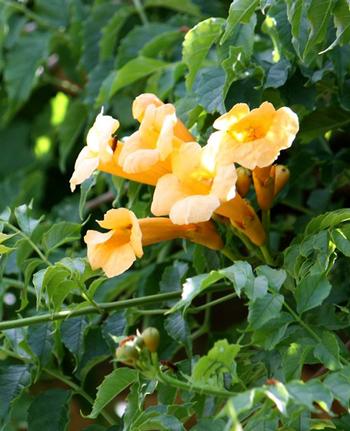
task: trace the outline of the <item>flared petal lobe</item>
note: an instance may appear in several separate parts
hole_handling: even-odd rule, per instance
[[[213,133],[209,139],[209,144],[219,153],[221,158],[235,162],[246,168],[253,170],[257,167],[263,168],[272,164],[277,158],[282,150],[291,146],[299,129],[299,124],[297,115],[288,107],[283,107],[277,110],[268,102],[264,102],[260,107],[249,111],[248,105],[242,104],[236,105],[227,113],[218,118],[214,123],[214,127],[219,131]]]

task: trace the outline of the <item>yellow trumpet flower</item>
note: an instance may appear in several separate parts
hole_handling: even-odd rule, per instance
[[[172,173],[162,176],[157,183],[151,208],[152,213],[157,216],[168,215],[173,223],[181,225],[191,223],[203,222],[209,220],[215,210],[219,207],[221,203],[231,199],[235,196],[235,185],[237,177],[234,164],[216,163],[215,155],[209,153],[206,147],[201,147],[197,142],[187,142],[172,153]]]
[[[130,136],[124,139],[124,144],[118,160],[120,165],[126,173],[139,173],[161,165],[163,169],[167,169],[171,172],[170,157],[174,149],[178,148],[183,142],[193,141],[193,137],[183,124],[182,122],[177,119],[175,107],[171,104],[163,104],[155,95],[149,94],[143,94],[136,98],[133,105],[133,116],[140,121],[140,129]]]
[[[130,268],[135,260],[143,256],[143,246],[177,238],[184,238],[212,249],[221,249],[223,245],[222,241],[213,223],[209,222],[196,224],[189,224],[184,226],[174,225],[169,218],[148,218],[138,219],[132,211],[122,208],[109,210],[104,216],[104,220],[98,222],[100,226],[109,230],[104,233],[93,230],[88,230],[84,238],[84,240],[87,245],[87,254],[91,267],[94,269],[102,268],[107,277],[113,277],[118,275]]]
[[[277,110],[268,102],[264,102],[257,108],[250,111],[248,105],[244,103],[237,104],[227,113],[222,115],[214,122],[213,127],[218,130],[211,135],[208,142],[209,145],[215,147],[217,151],[224,160],[238,163],[242,166],[252,170],[257,167],[262,168],[271,165],[277,158],[281,150],[290,147],[299,129],[299,124],[297,115],[288,107],[283,107]]]
[[[76,187],[90,177],[95,170],[109,173],[116,176],[146,184],[155,186],[159,178],[170,171],[170,163],[154,166],[150,169],[146,170],[141,173],[128,173],[123,170],[118,161],[124,145],[121,141],[117,141],[113,136],[119,127],[119,121],[110,116],[107,116],[100,113],[97,117],[87,136],[87,145],[81,151],[76,160],[73,174],[70,180],[71,191],[74,191]]]

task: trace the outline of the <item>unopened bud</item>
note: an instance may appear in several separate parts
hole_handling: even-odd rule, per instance
[[[156,352],[158,348],[160,341],[160,336],[159,332],[156,328],[152,327],[149,327],[143,331],[142,336],[144,343],[145,347],[152,353]]]
[[[274,192],[274,196],[277,196],[283,188],[284,188],[288,181],[290,176],[290,172],[288,168],[286,166],[282,165],[276,165],[275,170],[275,177]]]
[[[121,362],[127,365],[135,365],[135,363],[139,357],[139,353],[136,347],[132,345],[127,344],[123,344],[116,349],[116,359]]]
[[[251,171],[247,169],[242,167],[238,167],[237,170],[237,177],[236,188],[240,196],[244,197],[248,194],[252,180],[251,182]]]

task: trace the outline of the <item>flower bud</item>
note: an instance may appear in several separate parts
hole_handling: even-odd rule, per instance
[[[121,362],[127,365],[135,365],[135,363],[139,357],[139,353],[136,347],[132,345],[128,344],[124,344],[119,346],[116,350],[116,359]]]
[[[156,328],[152,327],[148,327],[143,331],[142,336],[144,343],[145,347],[152,353],[156,352],[158,348],[160,340],[160,336],[159,332]]]
[[[274,196],[277,196],[282,189],[284,188],[288,181],[290,176],[290,172],[288,168],[286,166],[282,165],[276,165],[275,170],[275,177],[274,192]]]
[[[237,177],[236,188],[241,197],[245,197],[248,193],[250,188],[251,182],[251,171],[247,169],[242,167],[238,167],[236,171],[237,173]]]
[[[271,208],[273,203],[274,194],[275,188],[275,165],[262,168],[255,168],[253,172],[253,178],[254,186],[259,207],[263,210],[267,210]]]

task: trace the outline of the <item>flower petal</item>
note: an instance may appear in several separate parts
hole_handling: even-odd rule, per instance
[[[133,103],[132,108],[132,114],[134,118],[141,122],[144,116],[145,111],[148,106],[151,105],[158,107],[163,105],[163,102],[155,95],[151,93],[145,93],[136,97]]]
[[[79,154],[75,163],[74,171],[70,180],[70,185],[72,193],[75,190],[76,186],[84,182],[88,178],[92,175],[92,174],[97,168],[99,164],[99,158],[97,154],[92,152],[86,145]]]
[[[223,166],[218,166],[217,173],[214,179],[211,190],[211,194],[216,196],[223,202],[234,198],[236,193],[236,189],[237,175],[236,170],[234,164]]]
[[[213,124],[213,127],[218,130],[226,131],[236,123],[250,112],[249,106],[244,103],[239,103],[233,106],[230,111],[217,118]]]
[[[208,221],[211,217],[216,208],[220,207],[220,201],[216,196],[212,195],[193,195],[185,198],[176,202],[172,207],[169,215],[171,220],[175,224],[182,224],[197,223],[201,222]]]
[[[121,274],[131,267],[136,259],[135,253],[133,247],[129,244],[125,244],[121,246],[114,249],[111,253],[106,261],[103,265],[102,268],[107,276],[108,278],[113,277]]]
[[[183,188],[179,179],[173,174],[166,174],[159,179],[156,186],[154,193],[153,198],[151,209],[152,214],[157,216],[168,215],[172,207],[178,200],[182,199],[188,195]]]

